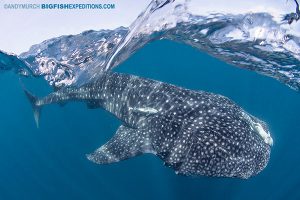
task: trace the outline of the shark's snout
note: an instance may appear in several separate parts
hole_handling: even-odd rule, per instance
[[[253,131],[254,131],[262,138],[265,143],[271,146],[273,145],[273,140],[271,136],[270,132],[267,125],[264,121],[262,121],[255,117],[244,112],[243,111],[242,116],[247,120]]]
[[[271,147],[273,144],[273,140],[270,134],[270,133],[267,128],[263,126],[259,123],[254,123],[254,126],[259,135],[263,138],[264,142],[270,145]]]
[[[267,144],[271,146],[273,145],[273,140],[271,136],[270,132],[266,123],[253,116],[251,116],[251,125],[254,130],[259,134],[266,144]]]

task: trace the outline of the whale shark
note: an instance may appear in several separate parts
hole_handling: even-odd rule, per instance
[[[102,108],[116,116],[122,123],[113,137],[106,143],[92,153],[87,155],[88,159],[98,164],[105,164],[114,163],[147,153],[154,154],[164,161],[164,164],[174,170],[176,174],[192,176],[229,177],[246,179],[256,175],[264,169],[269,161],[271,148],[273,141],[266,123],[249,114],[231,100],[224,96],[203,91],[195,91],[158,81],[127,74],[111,72],[104,74],[97,80],[78,87],[67,87],[54,92],[43,98],[37,98],[24,88],[25,92],[33,107],[35,120],[38,127],[41,108],[47,104],[64,104],[69,101],[84,101],[90,109]]]

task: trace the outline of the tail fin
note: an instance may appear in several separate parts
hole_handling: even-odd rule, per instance
[[[24,88],[23,88],[25,93],[31,104],[33,109],[34,117],[37,128],[39,128],[39,120],[40,116],[41,106],[38,106],[36,103],[38,99],[28,91]]]

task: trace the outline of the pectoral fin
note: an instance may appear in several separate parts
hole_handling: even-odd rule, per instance
[[[116,134],[105,144],[91,154],[87,155],[88,159],[98,164],[106,164],[116,162],[137,156],[143,153],[153,152],[150,142],[149,135],[142,130],[130,128],[122,125],[118,129]]]

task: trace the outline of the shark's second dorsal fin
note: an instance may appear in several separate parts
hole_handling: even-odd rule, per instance
[[[142,130],[130,128],[123,125],[121,125],[114,136],[109,141],[94,152],[94,153],[87,155],[88,159],[98,164],[106,164],[116,162],[137,156],[143,153],[154,153],[152,148],[150,139],[147,134],[143,133]]]

